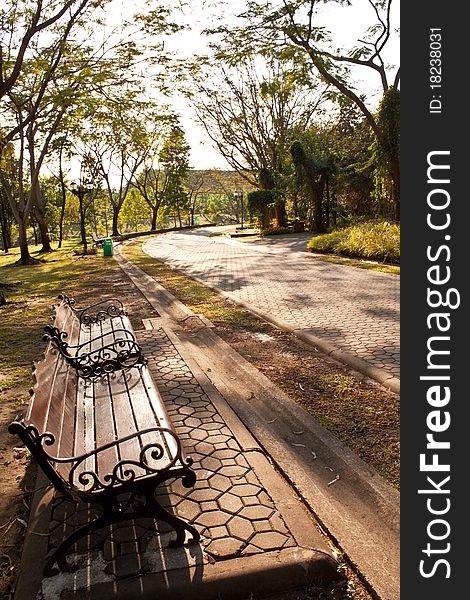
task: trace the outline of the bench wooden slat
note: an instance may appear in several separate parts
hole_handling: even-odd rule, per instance
[[[134,405],[135,397],[134,393],[130,397],[129,390],[129,381],[138,381],[138,369],[132,369],[127,372],[122,372],[118,374],[109,375],[108,377],[110,388],[110,402],[114,417],[116,426],[116,433],[119,440],[139,431],[139,428],[135,418]],[[142,445],[138,437],[134,438],[120,444],[119,449],[120,460],[124,462],[128,460],[136,461],[141,455]],[[143,469],[137,469],[136,473],[141,476],[144,474]],[[151,425],[155,427],[155,420]],[[121,471],[121,477],[125,476]]]
[[[94,415],[94,423],[95,445],[99,447],[119,439],[115,427],[115,421],[112,406],[114,394],[119,395],[118,387],[114,388],[112,396],[109,387],[109,380],[107,376],[105,378],[93,381]],[[102,476],[112,472],[114,467],[121,459],[117,447],[115,446],[102,452],[97,457],[97,472],[102,480]]]
[[[142,369],[142,380],[146,393],[147,400],[150,408],[160,426],[169,429],[173,429],[172,423],[159,393],[155,393],[155,387],[148,369]],[[178,447],[176,440],[170,436],[165,436],[165,439],[167,451],[172,460],[177,455]]]
[[[77,433],[76,438],[76,452],[75,456],[79,456],[91,452],[96,448],[96,444],[94,398],[94,382],[85,380],[79,378],[76,412]],[[77,470],[77,474],[84,472],[97,472],[97,458],[93,455],[88,458],[81,464]],[[74,484],[78,486],[77,480]]]
[[[156,427],[172,429],[172,426],[167,416],[164,412],[160,411],[160,415],[152,408],[153,404],[157,404],[162,402],[161,398],[153,383],[150,390],[147,375],[149,370],[145,367],[138,367],[131,370],[130,376],[126,381],[128,388],[128,396],[131,400],[130,410],[132,411],[134,422],[137,430],[142,431],[147,429]],[[162,433],[152,432],[142,436],[142,445],[153,443],[160,444],[165,451],[165,455],[160,460],[152,460],[152,467],[162,469],[166,467],[175,455],[172,450],[175,443],[172,437],[170,442],[167,441],[168,436]]]

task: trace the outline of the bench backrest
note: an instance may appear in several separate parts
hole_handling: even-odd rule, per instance
[[[130,321],[119,300],[111,299],[106,300],[96,303],[87,309],[75,310],[74,301],[66,297],[56,308],[56,315],[54,325],[45,327],[46,334],[45,339],[52,341],[67,361],[77,369],[82,377],[90,378],[100,376],[104,373],[129,368],[138,364],[145,364],[146,360],[137,341]]]

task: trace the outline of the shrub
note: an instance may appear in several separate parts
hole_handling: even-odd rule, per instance
[[[342,255],[391,263],[400,263],[400,225],[384,221],[373,221],[335,231],[331,233],[315,237],[308,243],[307,247],[310,251],[338,253]]]
[[[266,236],[283,234],[292,233],[292,229],[287,227],[269,227],[267,228],[262,230],[261,232],[261,236]]]

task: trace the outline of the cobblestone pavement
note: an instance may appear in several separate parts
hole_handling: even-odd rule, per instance
[[[313,260],[310,256],[284,246],[280,249],[274,244],[256,244],[219,237],[208,237],[207,232],[197,233],[186,232],[161,235],[145,242],[143,248],[146,253],[173,266],[208,285],[221,290],[229,296],[292,327],[309,333],[385,372],[399,379],[399,276]]]
[[[286,519],[277,505],[281,496],[284,505],[288,494],[292,493],[285,483],[280,497],[278,484],[273,495],[249,456],[254,454],[263,460],[265,473],[273,469],[257,447],[243,448],[238,439],[240,432],[225,418],[196,378],[165,330],[158,327],[151,330],[138,332],[138,337],[148,361],[149,367],[187,454],[193,458],[197,480],[193,489],[184,488],[180,480],[165,484],[156,492],[162,505],[196,527],[201,534],[201,545],[181,548],[168,548],[168,541],[174,535],[166,524],[157,523],[152,519],[142,519],[107,527],[81,540],[75,546],[68,559],[73,566],[71,573],[62,573],[43,579],[40,597],[46,600],[88,597],[88,591],[99,589],[92,598],[139,598],[144,586],[167,586],[172,571],[188,579],[188,586],[197,575],[190,576],[189,568],[204,570],[205,565],[249,557],[263,556],[272,551],[298,551],[300,543],[310,547],[318,534],[305,513],[305,521],[299,523],[303,534],[294,533],[299,526]],[[57,546],[71,531],[87,522],[93,512],[91,506],[82,502],[75,504],[56,495],[53,500],[48,537],[49,551]],[[297,519],[302,509],[292,494],[292,502],[296,503]],[[306,545],[304,534],[310,529],[314,532]]]

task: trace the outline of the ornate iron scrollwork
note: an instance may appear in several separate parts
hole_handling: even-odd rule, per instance
[[[64,293],[60,293],[59,299],[66,303],[76,314],[79,320],[81,325],[88,326],[98,323],[107,319],[121,316],[127,314],[121,301],[115,298],[107,298],[82,309],[77,309],[75,306],[75,300]]]
[[[43,329],[47,332],[43,339],[52,343],[70,365],[76,369],[78,375],[86,379],[98,377],[120,370],[126,369],[147,363],[141,348],[132,333],[126,330],[113,330],[112,335],[118,337],[109,343],[104,343],[105,338],[112,334],[106,334],[94,338],[78,345],[70,345],[65,341],[68,336],[67,332],[61,331],[56,327],[48,325]],[[99,347],[87,352],[86,348],[97,342],[102,342]]]
[[[50,455],[44,447],[54,445],[56,439],[53,433],[47,432],[40,434],[37,428],[32,424],[26,425],[21,422],[13,422],[9,428],[10,433],[18,434],[35,458],[42,457],[41,464],[45,459],[62,481],[61,487],[66,493],[73,489],[76,493],[96,495],[106,490],[126,487],[138,480],[144,479],[157,475],[168,475],[169,471],[176,467],[184,470],[183,485],[190,488],[195,482],[195,474],[190,468],[193,462],[192,458],[184,455],[179,437],[170,429],[162,427],[147,428],[98,447],[86,453],[73,457],[61,457]],[[136,440],[140,443],[141,449],[139,455],[134,459],[126,459],[116,462],[111,471],[103,474],[83,466],[91,459],[98,458],[101,453],[114,448],[119,449],[122,445],[132,440]],[[54,465],[69,464],[70,468],[67,481],[60,478]],[[159,441],[146,442],[151,434],[159,436]],[[168,439],[170,437],[175,450],[170,454]],[[164,465],[156,463],[163,460]]]
[[[72,459],[65,459],[54,457],[48,457],[51,461],[59,463],[68,462],[72,464],[69,475],[69,485],[78,489],[77,480],[82,487],[81,492],[90,493],[95,493],[112,488],[124,487],[138,480],[144,479],[156,474],[166,473],[179,463],[181,467],[189,469],[193,462],[191,458],[184,456],[180,440],[176,434],[170,429],[162,427],[154,427],[139,431],[99,447],[87,453]],[[116,463],[111,472],[101,474],[94,470],[88,469],[80,471],[81,467],[91,458],[96,457],[107,450],[121,446],[132,440],[138,440],[141,446],[140,455],[134,459],[124,459]],[[159,435],[160,440],[145,443],[145,435],[148,439],[149,434]],[[174,453],[170,453],[167,437],[170,437],[175,449]],[[183,482],[184,487],[190,487],[195,482]],[[157,462],[164,460],[164,464],[157,464]],[[193,472],[189,471],[188,476]]]

